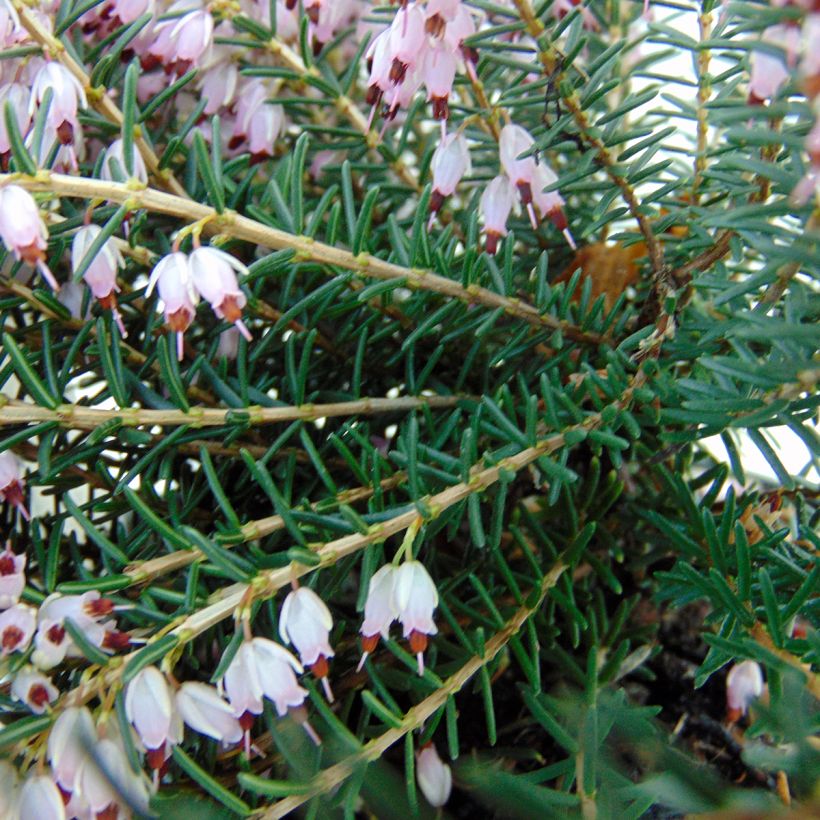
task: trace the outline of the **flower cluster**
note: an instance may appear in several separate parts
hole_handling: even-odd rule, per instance
[[[0,656],[26,657],[29,662],[16,671],[11,683],[11,695],[35,713],[42,714],[60,693],[45,673],[59,666],[68,658],[83,658],[84,652],[72,635],[72,629],[80,640],[105,653],[111,653],[125,649],[131,644],[131,635],[118,629],[114,614],[114,602],[93,590],[78,595],[50,594],[37,608],[21,601],[25,586],[26,555],[14,553],[9,543],[0,557]]]
[[[428,101],[432,103],[433,116],[442,122],[442,138],[449,113],[448,101],[459,65],[474,73],[475,52],[464,46],[464,41],[476,31],[475,21],[467,7],[459,0],[430,0],[426,3],[404,3],[388,27],[378,33],[371,43],[366,55],[370,65],[367,101],[372,105],[371,120],[380,104],[386,121],[393,120],[400,108],[407,108],[419,89],[425,87]]]
[[[236,276],[237,272],[248,274],[247,268],[234,257],[212,246],[199,246],[189,256],[177,250],[162,258],[153,269],[147,291],[148,296],[156,286],[162,301],[165,318],[169,328],[176,334],[178,359],[182,360],[184,352],[183,335],[190,325],[195,315],[197,302],[201,296],[210,303],[216,315],[234,324],[246,339],[251,340],[251,334],[241,317],[241,312],[247,301],[245,294],[240,290]]]

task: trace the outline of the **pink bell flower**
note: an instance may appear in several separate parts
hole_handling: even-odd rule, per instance
[[[371,122],[375,112],[375,108],[384,93],[391,86],[390,73],[392,62],[390,51],[390,29],[385,29],[372,40],[366,52],[366,59],[370,67],[370,71],[366,99],[367,103],[373,106],[370,117]]]
[[[25,575],[26,555],[22,553],[18,555],[11,550],[11,544],[7,543],[5,551],[0,554],[0,609],[7,609],[17,604],[24,589],[26,580]]]
[[[191,11],[179,18],[161,22],[156,29],[157,37],[148,50],[148,54],[158,59],[164,65],[166,73],[180,75],[186,73],[205,53],[212,41],[214,25],[213,18],[207,11],[199,9]],[[147,70],[150,66],[143,65]]]
[[[124,260],[113,239],[109,238],[98,252],[83,275],[83,279],[91,289],[93,294],[103,308],[111,310],[123,337],[128,336],[118,307],[116,294],[120,289],[116,281],[118,270],[124,266]],[[91,246],[101,232],[101,228],[93,223],[80,228],[75,235],[72,243],[71,260],[73,272],[76,272]]]
[[[805,140],[805,146],[809,156],[810,166],[808,171],[798,183],[791,195],[791,199],[795,204],[804,205],[815,195],[820,192],[820,114]]]
[[[393,606],[397,612],[397,616],[403,628],[403,636],[409,641],[410,647],[417,657],[419,676],[424,673],[424,659],[423,654],[427,647],[429,635],[437,634],[437,628],[433,620],[433,613],[438,604],[438,592],[432,579],[423,564],[417,560],[410,560],[401,564],[396,573],[393,590]]]
[[[122,743],[109,737],[104,737],[95,743],[94,756],[88,755],[83,762],[77,777],[77,791],[93,817],[125,818],[130,816],[130,807],[136,809],[139,815],[148,814],[150,793],[144,776],[133,771]]]
[[[77,776],[90,748],[96,743],[97,737],[93,719],[90,710],[84,707],[68,707],[61,712],[48,734],[47,749],[47,756],[57,783],[65,794],[70,795],[76,788]]]
[[[395,84],[403,82],[407,71],[417,66],[423,57],[426,44],[425,15],[419,4],[415,3],[411,5],[405,5],[396,15],[390,27],[390,54],[391,58],[390,79]]]
[[[368,593],[365,603],[364,617],[360,632],[362,638],[361,642],[363,651],[357,670],[361,669],[369,655],[375,650],[380,636],[386,640],[388,636],[390,627],[398,615],[394,600],[394,586],[398,568],[392,564],[386,564],[374,573],[369,582]]]
[[[47,677],[37,671],[33,667],[27,666],[17,673],[12,681],[11,690],[12,697],[26,704],[34,714],[43,714],[47,709],[59,696],[59,692]]]
[[[229,700],[241,724],[246,714],[257,715],[262,712],[262,699],[267,698],[273,702],[279,716],[284,716],[290,707],[301,706],[308,692],[298,685],[296,675],[303,673],[303,667],[293,654],[274,641],[259,636],[243,643],[225,673],[223,684]]]
[[[285,642],[293,645],[299,653],[302,664],[321,680],[328,700],[332,702],[333,697],[327,677],[329,670],[328,659],[334,656],[334,652],[329,643],[329,632],[333,624],[333,618],[327,606],[313,590],[307,587],[300,587],[293,590],[287,595],[280,611],[279,622],[279,632]]]
[[[229,703],[224,700],[213,686],[198,682],[184,682],[175,695],[176,707],[185,724],[195,731],[228,745],[239,742],[243,736],[243,731]]]
[[[190,271],[194,285],[202,298],[209,302],[218,317],[234,324],[248,342],[253,337],[241,318],[241,311],[247,301],[246,297],[240,289],[237,280],[236,271],[248,275],[248,268],[234,257],[212,246],[202,246],[195,249],[189,257]]]
[[[561,230],[569,246],[575,251],[576,245],[571,233],[563,210],[564,200],[556,190],[545,193],[544,189],[554,184],[558,179],[555,173],[542,162],[537,164],[533,180],[533,198],[534,206],[539,215],[549,217],[557,229]]]
[[[45,254],[48,233],[33,197],[24,189],[15,185],[6,185],[0,189],[0,237],[9,252],[13,253],[16,259],[21,260],[37,268],[53,290],[58,291],[59,285],[45,262]]]
[[[22,787],[16,816],[26,820],[66,820],[66,811],[62,796],[56,784],[46,775],[33,775],[28,777]]]
[[[11,107],[14,118],[17,123],[20,134],[28,133],[31,117],[28,107],[30,93],[27,87],[21,83],[5,83],[0,88],[0,142],[0,160],[6,170],[11,147],[5,120],[5,109],[7,102]]]
[[[479,207],[484,220],[485,244],[487,254],[496,254],[499,238],[507,236],[506,224],[514,204],[514,192],[513,187],[508,177],[502,174],[494,178],[487,186],[481,196]]]
[[[3,611],[0,615],[0,656],[4,657],[13,652],[21,652],[26,650],[30,644],[36,628],[37,618],[37,612],[33,607],[23,604],[16,604]]]
[[[538,226],[532,204],[533,194],[532,185],[536,172],[537,163],[533,155],[521,158],[520,155],[532,149],[535,144],[531,135],[522,127],[512,124],[507,124],[502,128],[499,141],[500,160],[503,169],[518,190],[522,202],[528,210],[534,228]]]
[[[471,163],[469,150],[466,138],[460,133],[451,133],[443,138],[435,150],[431,162],[431,170],[433,187],[430,202],[431,220],[440,209],[446,197],[452,195],[463,176],[471,172]]]
[[[0,817],[15,817],[15,811],[18,802],[20,789],[17,769],[8,760],[0,760]]]
[[[62,622],[58,622],[48,619],[41,619],[34,640],[35,649],[31,657],[32,662],[39,668],[43,670],[51,669],[60,664],[65,658],[73,642],[69,636]]]
[[[749,103],[754,104],[761,104],[774,98],[791,76],[782,56],[761,50],[753,50],[750,57]],[[780,24],[770,27],[763,33],[763,41],[769,45],[782,48],[786,53],[786,61],[792,66],[799,46],[800,32],[799,27],[787,24]]]
[[[87,108],[87,101],[83,87],[77,78],[59,62],[48,61],[43,63],[33,79],[29,107],[29,113],[32,117],[37,108],[42,102],[47,90],[52,89],[52,97],[46,120],[47,125],[54,129],[63,145],[74,143],[74,131],[79,125],[78,108]]]
[[[167,255],[158,262],[152,271],[146,293],[148,297],[156,285],[164,307],[164,316],[170,330],[176,334],[178,360],[182,360],[184,351],[183,342],[183,335],[190,325],[195,315],[198,296],[192,280],[188,257],[183,253],[178,251]]]
[[[116,139],[106,149],[103,160],[100,166],[100,179],[107,181],[128,182],[128,173],[124,153],[124,144],[122,139]],[[148,178],[147,170],[142,156],[132,143],[131,159],[132,163],[132,172],[131,177],[143,184],[147,184]]]
[[[15,9],[9,0],[0,0],[0,48],[10,48],[23,38],[25,32],[20,23],[19,17]]]
[[[730,669],[726,679],[727,713],[728,719],[733,722],[746,714],[752,701],[761,696],[764,690],[764,682],[761,668],[757,662],[747,660],[735,665]]]
[[[38,614],[39,627],[35,640],[36,649],[32,659],[40,668],[49,669],[61,662],[67,656],[79,658],[82,654],[65,629],[65,619],[70,619],[83,633],[89,642],[105,651],[125,648],[130,641],[129,636],[114,629],[115,623],[111,616],[114,610],[114,603],[109,599],[101,597],[99,592],[91,591],[80,595],[70,595],[52,594],[41,604]]]
[[[449,115],[448,99],[453,87],[457,66],[456,56],[446,44],[441,43],[426,52],[422,68],[422,78],[427,91],[427,100],[433,103],[433,117],[442,121],[442,128]]]
[[[163,673],[156,666],[146,666],[127,684],[124,705],[127,718],[135,730],[146,750],[146,758],[149,766],[156,771],[164,765],[166,749],[182,740],[182,728],[180,719],[175,707],[172,693]]]
[[[416,753],[416,775],[419,787],[430,805],[435,808],[445,805],[449,798],[452,790],[452,774],[450,766],[442,761],[433,743],[429,743]]]
[[[268,101],[272,93],[261,80],[255,79],[240,89],[233,132],[229,145],[231,149],[237,148],[247,139],[252,163],[257,163],[273,155],[275,143],[285,126],[284,110],[281,105],[272,104]]]
[[[154,8],[155,4],[154,0],[111,0],[110,7],[112,20],[120,25],[127,25],[135,21],[145,13],[154,13]]]
[[[235,97],[239,76],[238,66],[231,60],[219,62],[210,67],[202,76],[200,84],[200,92],[206,103],[202,113],[209,117],[230,106]]]

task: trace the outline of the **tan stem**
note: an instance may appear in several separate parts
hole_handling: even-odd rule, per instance
[[[64,175],[43,171],[32,177],[22,174],[0,174],[0,185],[14,183],[30,191],[88,199],[106,199],[119,203],[128,202],[133,209],[143,209],[176,217],[191,222],[205,221],[220,233],[276,250],[294,249],[297,261],[309,260],[349,270],[363,277],[381,280],[403,280],[408,288],[434,292],[472,304],[480,304],[489,308],[501,308],[506,314],[526,321],[534,327],[560,330],[568,339],[597,345],[604,340],[599,334],[584,331],[569,323],[539,312],[535,307],[521,300],[503,296],[474,284],[464,288],[455,281],[422,268],[406,268],[364,253],[358,255],[314,240],[310,237],[294,235],[266,225],[228,210],[219,215],[212,207],[171,194],[148,188],[139,189],[132,185]]]
[[[320,418],[400,412],[425,407],[433,409],[454,407],[460,401],[459,397],[444,396],[385,398],[368,398],[347,402],[278,407],[213,408],[195,407],[188,411],[143,409],[139,408],[105,409],[69,404],[61,405],[54,410],[0,396],[0,426],[55,421],[65,428],[92,430],[109,421],[119,419],[124,427],[188,425],[195,428],[224,425],[231,422],[231,417],[240,417],[243,424],[260,425],[299,420],[315,421]]]

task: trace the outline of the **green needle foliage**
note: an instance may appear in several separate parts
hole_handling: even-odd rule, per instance
[[[285,17],[284,5],[210,3],[215,48],[231,53],[241,90],[263,80],[284,125],[266,155],[234,139],[240,101],[206,112],[205,59],[177,67],[150,97],[139,88],[149,71],[140,42],[157,22],[150,14],[99,23],[103,3],[64,0],[49,9],[54,35],[16,0],[23,36],[0,55],[15,71],[44,55],[69,68],[89,97],[79,116],[86,148],[69,174],[47,124],[56,100],[49,94],[29,128],[5,102],[2,190],[11,183],[33,193],[48,226],[46,261],[64,288],[55,295],[9,247],[0,258],[0,448],[24,461],[29,522],[6,491],[2,534],[26,561],[22,602],[40,608],[48,596],[99,592],[114,603],[121,646],[100,646],[76,620],[66,624],[77,654],[47,672],[61,696],[37,715],[6,686],[0,692],[0,755],[22,774],[47,761],[50,728],[67,707],[87,704],[104,735],[123,745],[134,775],[148,765],[125,708],[125,686],[152,665],[176,684],[219,682],[248,634],[282,641],[280,607],[292,583],[316,592],[332,612],[331,704],[310,670],[301,677],[306,707],[281,717],[269,701],[251,726],[252,752],[188,730],[170,755],[150,807],[158,817],[434,817],[417,780],[418,751],[430,742],[452,769],[454,788],[444,816],[629,818],[732,809],[772,815],[789,795],[804,817],[820,809],[818,482],[818,200],[799,205],[791,194],[811,168],[804,145],[818,109],[807,79],[793,70],[771,100],[749,101],[750,64],[762,54],[795,64],[766,31],[808,25],[805,3],[653,1],[651,22],[641,21],[640,2],[462,2],[478,26],[462,45],[478,58],[456,74],[446,129],[468,141],[472,166],[429,224],[439,126],[420,91],[382,134],[381,108],[369,126],[367,40],[353,21],[317,45],[308,2]],[[160,256],[216,246],[248,267],[239,279],[249,342],[202,304],[186,331],[182,358],[147,281]],[[548,219],[533,226],[524,207],[511,215],[495,256],[484,250],[481,195],[500,170],[498,139],[509,122],[526,128],[536,142],[528,153],[553,169],[577,253]],[[392,560],[419,559],[440,596],[423,668],[395,624],[359,670],[359,635],[370,578]],[[127,334],[80,281],[113,236],[122,255],[117,303]],[[760,664],[768,689],[747,715],[728,721],[725,672],[744,660]],[[36,660],[33,645],[2,656],[5,683]],[[86,255],[70,266],[72,239],[86,222],[100,228]],[[364,24],[383,27],[404,11],[362,3]],[[120,137],[124,166],[103,174],[103,149]]]

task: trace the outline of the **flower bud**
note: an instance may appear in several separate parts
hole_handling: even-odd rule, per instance
[[[416,777],[421,790],[430,805],[436,808],[443,806],[449,798],[452,790],[452,775],[450,767],[441,760],[434,745],[427,743],[416,755]]]
[[[764,685],[761,667],[754,661],[747,660],[733,666],[729,671],[726,680],[727,704],[727,716],[730,721],[735,721],[746,714],[751,703],[763,693]]]

